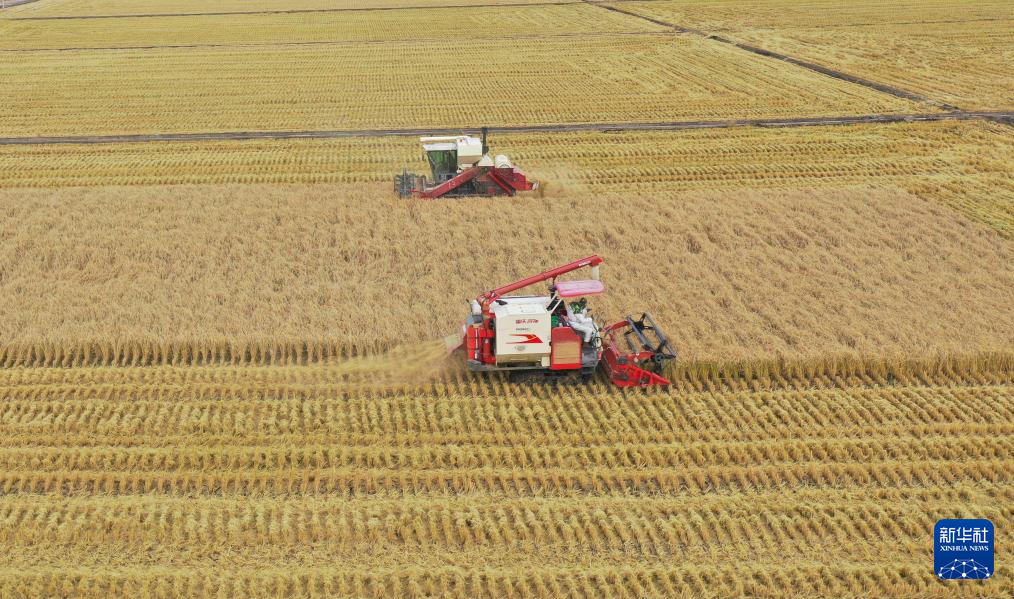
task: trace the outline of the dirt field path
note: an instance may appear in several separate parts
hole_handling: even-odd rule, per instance
[[[992,112],[977,112],[955,111],[944,113],[816,117],[787,119],[749,119],[710,121],[645,122],[641,123],[593,123],[510,126],[489,126],[488,131],[495,133],[525,133],[593,131],[631,131],[713,129],[744,127],[794,127],[886,123],[987,120],[1014,125],[1014,111]],[[269,139],[324,139],[328,138],[444,135],[479,131],[479,127],[438,129],[431,128],[281,131],[251,131],[80,136],[20,137],[0,138],[0,145],[94,144],[172,141],[207,141]]]

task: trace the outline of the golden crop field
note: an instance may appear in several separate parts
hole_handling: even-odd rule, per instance
[[[664,27],[602,10],[584,3],[561,6],[538,6],[504,9],[489,7],[466,10],[450,8],[432,10],[425,15],[434,24],[420,28],[418,12],[405,11],[224,15],[201,15],[179,17],[34,21],[8,21],[2,25],[2,49],[13,50],[115,48],[145,48],[150,54],[161,46],[268,46],[290,44],[324,44],[355,47],[360,42],[370,42],[405,51],[410,42],[452,40],[466,43],[455,53],[468,54],[467,38],[479,40],[598,36],[614,33],[668,32]],[[433,52],[452,52],[448,47],[431,45]],[[362,47],[357,51],[346,50],[354,56],[362,52]],[[351,70],[345,75],[353,79],[357,74]],[[26,60],[26,54],[20,53],[19,60]]]
[[[1009,535],[1014,519],[1014,85],[1010,75],[1012,4],[1002,0],[744,0],[39,0],[0,11],[0,548],[0,597],[458,599],[882,598],[1011,597],[1014,589]],[[472,297],[497,285],[597,252],[607,292],[590,303],[600,323],[649,310],[672,338],[680,358],[664,370],[671,386],[621,390],[600,373],[582,385],[519,384],[500,374],[474,375],[440,340],[459,330]],[[394,172],[428,170],[417,138],[426,131],[486,126],[528,128],[493,132],[489,143],[544,186],[517,198],[400,199],[391,190]],[[991,580],[944,581],[934,574],[934,523],[943,518],[989,518],[998,531]]]
[[[853,361],[1007,352],[1014,337],[1014,310],[1006,292],[1014,286],[1014,254],[1008,240],[944,207],[900,191],[870,188],[671,193],[633,197],[627,194],[574,192],[514,200],[408,204],[377,184],[363,188],[332,186],[234,186],[71,189],[4,194],[3,262],[7,264],[0,286],[0,364],[13,366],[190,362],[212,359],[254,363],[360,353],[442,338],[461,327],[468,299],[493,286],[589,253],[595,247],[607,248],[610,292],[596,303],[601,316],[613,322],[626,312],[646,309],[673,325],[684,356],[689,362],[718,363],[781,359],[823,362],[828,356]],[[515,245],[515,229],[504,230],[501,220],[552,241]],[[602,220],[618,203],[638,220]]]
[[[624,9],[660,18],[669,22],[715,32],[730,33],[747,29],[787,29],[853,27],[900,24],[906,22],[930,23],[949,21],[955,25],[954,30],[959,31],[961,22],[1013,18],[1011,4],[1005,0],[853,0],[846,2],[830,0],[635,0],[631,2],[613,2]]]
[[[478,388],[466,382],[381,388],[350,386],[322,367],[212,368],[6,370],[0,373],[0,388],[7,398],[0,410],[0,536],[9,550],[0,560],[0,586],[8,595],[127,596],[221,595],[251,597],[312,596],[570,597],[777,596],[1000,596],[1011,590],[1009,550],[998,544],[996,580],[973,586],[937,580],[924,564],[932,555],[924,540],[936,519],[959,515],[991,518],[999,529],[1011,522],[1010,454],[1013,432],[1009,385],[989,376],[959,384],[911,379],[902,388],[878,383],[800,390],[621,393],[602,387],[565,391],[506,385]]]
[[[902,113],[917,110],[912,102],[878,94],[758,57],[741,59],[735,50],[691,37],[617,35],[609,40],[603,37],[496,40],[444,40],[395,45],[285,46],[270,48],[230,47],[151,50],[22,53],[0,64],[0,78],[25,83],[10,93],[0,120],[0,136],[23,136],[266,130],[355,129],[597,122],[632,122],[687,119],[721,119],[831,114]],[[499,65],[495,79],[466,75],[482,73],[495,61]],[[548,73],[543,64],[554,64]]]
[[[965,109],[994,110],[1014,108],[1014,75],[1009,67],[1014,56],[1014,3],[1003,0],[974,0],[969,2],[904,0],[864,0],[844,2],[833,0],[750,0],[718,0],[691,2],[661,0],[620,4],[623,8],[671,23],[694,28],[845,71],[850,74],[900,86]]]
[[[1014,236],[1014,144],[1008,127],[999,124],[963,123],[921,123],[772,129],[748,128],[670,132],[574,133],[496,135],[492,141],[553,190],[595,193],[633,191],[637,192],[869,186],[896,187],[954,208],[1010,237]],[[298,140],[263,140],[20,146],[0,146],[0,188],[146,185],[300,183],[356,184],[390,182],[392,173],[426,168],[416,139],[411,137]]]
[[[213,0],[132,0],[47,0],[8,9],[19,17],[76,16],[226,12],[279,11],[318,11],[402,7],[415,7],[488,5],[535,4],[573,4],[573,0],[355,0]]]

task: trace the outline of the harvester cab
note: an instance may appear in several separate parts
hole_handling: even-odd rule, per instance
[[[636,319],[630,316],[609,326],[601,326],[588,306],[587,299],[606,291],[598,273],[602,258],[591,256],[486,292],[470,302],[470,311],[460,335],[449,342],[449,350],[463,349],[466,366],[475,372],[508,371],[513,379],[555,380],[565,377],[588,379],[600,367],[614,384],[622,387],[665,385],[670,382],[662,376],[664,364],[678,357],[668,338],[647,312]],[[529,296],[506,295],[512,292],[546,280],[551,281],[549,295]],[[557,277],[584,267],[592,269],[592,279],[556,282]]]
[[[426,159],[430,167],[432,181],[428,181],[426,176],[405,171],[395,176],[394,183],[395,191],[402,197],[417,196],[428,200],[446,196],[482,195],[489,196],[505,195],[512,196],[518,192],[538,189],[539,183],[528,179],[505,155],[490,156],[487,141],[487,129],[483,127],[481,139],[466,135],[431,137],[420,137]]]

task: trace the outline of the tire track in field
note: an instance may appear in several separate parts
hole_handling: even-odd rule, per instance
[[[834,116],[773,119],[742,119],[724,120],[616,123],[566,123],[487,127],[490,133],[614,132],[623,131],[672,131],[702,129],[718,129],[755,126],[772,128],[793,127],[952,121],[972,121],[985,120],[1014,125],[1014,111],[979,112],[953,111],[944,113],[910,114],[883,114],[852,116]],[[459,128],[422,128],[382,129],[249,131],[66,136],[0,137],[0,145],[102,144],[119,143],[214,141],[265,139],[316,139],[362,137],[394,137],[434,135],[453,135],[463,133],[478,133],[481,127],[463,127]]]
[[[707,39],[730,45],[745,51],[761,56],[775,59],[840,80],[859,85],[883,93],[908,100],[929,104],[948,111],[961,111],[959,107],[932,99],[926,96],[897,87],[877,82],[829,68],[822,65],[733,40],[698,29],[683,26],[640,14],[634,11],[604,4],[590,0],[584,0],[585,3],[613,12],[626,15],[669,28],[679,32],[697,35]]]

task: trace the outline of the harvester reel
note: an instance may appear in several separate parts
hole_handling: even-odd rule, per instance
[[[394,178],[394,188],[401,198],[406,198],[411,197],[426,187],[426,177],[422,175],[418,175],[405,170],[400,174],[396,174]]]
[[[650,313],[644,312],[638,320],[628,315],[626,319],[629,326],[628,330],[624,332],[623,336],[632,354],[641,351],[651,352],[652,356],[645,366],[651,366],[656,373],[661,373],[664,363],[668,361],[677,359],[677,353],[665,333],[659,329]]]

